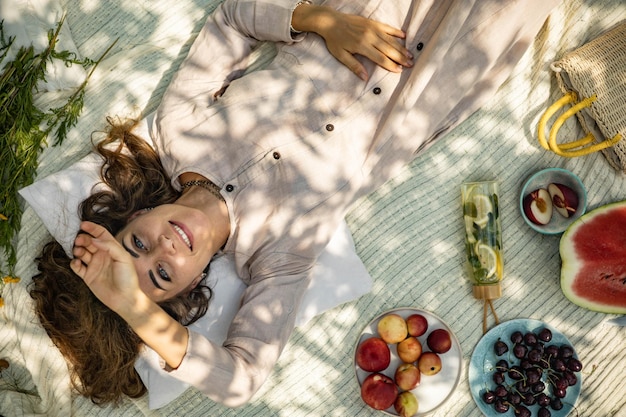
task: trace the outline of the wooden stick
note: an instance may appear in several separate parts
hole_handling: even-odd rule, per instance
[[[493,304],[492,299],[488,300],[489,305],[491,309],[493,316],[494,316],[496,325],[498,325],[500,322],[494,307]]]
[[[483,312],[483,333],[484,335],[487,331],[487,320],[488,306],[488,302],[485,298]]]

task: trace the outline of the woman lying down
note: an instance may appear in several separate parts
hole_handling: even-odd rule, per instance
[[[38,259],[40,271],[31,290],[41,322],[71,365],[77,391],[98,403],[115,402],[124,396],[139,397],[147,391],[133,366],[144,344],[156,352],[168,374],[197,388],[212,400],[235,408],[249,401],[268,376],[291,335],[298,306],[307,287],[312,267],[354,200],[375,190],[447,131],[476,111],[504,80],[534,38],[552,6],[551,1],[387,0],[330,0],[323,3],[292,0],[225,0],[209,17],[163,97],[151,132],[154,148],[132,134],[133,123],[111,123],[108,138],[97,147],[105,159],[102,177],[109,189],[94,193],[81,204],[81,232],[76,236],[71,260],[56,241],[48,244]],[[206,313],[211,296],[204,283],[211,259],[220,252],[233,255],[238,276],[247,286],[223,345],[216,344],[186,327]],[[260,41],[277,42],[278,55],[266,69],[241,76],[252,48]]]

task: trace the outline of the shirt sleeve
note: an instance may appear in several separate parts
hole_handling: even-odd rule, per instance
[[[227,338],[221,347],[195,332],[189,330],[189,340],[186,354],[180,366],[175,370],[166,369],[172,376],[197,388],[212,400],[230,407],[240,406],[248,402],[265,381],[275,365],[294,328],[299,305],[309,283],[312,262],[304,262],[301,257],[273,253],[262,262],[265,267],[256,272],[253,280],[244,292],[241,306],[230,327]]]
[[[293,35],[290,29],[293,11],[299,0],[226,0],[208,17],[180,68],[174,76],[167,93],[163,99],[165,103],[173,98],[179,102],[192,100],[196,105],[205,106],[215,100],[233,79],[240,77],[246,69],[252,49],[261,41],[286,42],[293,42],[301,40],[303,35]]]

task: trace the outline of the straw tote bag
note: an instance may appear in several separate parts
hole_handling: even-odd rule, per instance
[[[565,157],[577,157],[601,150],[609,162],[616,170],[626,172],[626,139],[621,138],[626,135],[626,19],[595,39],[577,49],[565,54],[562,58],[551,65],[564,96],[551,105],[543,114],[538,125],[538,136],[540,144],[546,149]],[[584,138],[571,141],[557,141],[558,131],[566,120],[575,115],[586,135]],[[547,122],[558,110],[570,107],[555,119],[546,138]]]

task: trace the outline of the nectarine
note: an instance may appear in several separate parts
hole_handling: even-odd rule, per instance
[[[394,313],[390,313],[381,318],[378,323],[377,328],[379,336],[386,342],[390,344],[398,343],[407,337],[407,325],[405,319],[399,315]]]
[[[420,384],[421,380],[421,374],[419,369],[414,364],[410,363],[403,363],[398,366],[395,372],[394,376],[394,380],[400,389],[405,391],[409,391],[415,388]]]
[[[384,370],[389,366],[391,357],[390,350],[386,342],[377,337],[370,337],[359,344],[357,348],[355,359],[358,366],[365,371],[370,372],[378,372]]]
[[[417,338],[413,336],[409,336],[397,344],[397,353],[400,359],[404,362],[409,363],[417,361],[422,352],[422,347],[421,343]]]
[[[437,353],[433,352],[423,352],[418,361],[418,367],[421,373],[428,376],[434,375],[441,371],[442,365],[441,359]]]
[[[394,408],[397,413],[402,417],[411,417],[418,413],[419,404],[416,397],[411,391],[406,391],[399,394],[394,403]]]
[[[378,410],[385,410],[393,405],[398,395],[398,388],[392,379],[385,375],[380,373],[372,373],[366,377],[361,386],[361,396],[364,402],[371,407]]]
[[[441,328],[433,330],[428,336],[427,339],[427,345],[433,352],[438,353],[444,353],[450,350],[452,344],[451,337],[448,331]]]
[[[427,331],[428,327],[428,323],[427,319],[423,315],[415,313],[407,317],[406,321],[409,335],[413,336],[418,337],[422,335]]]

